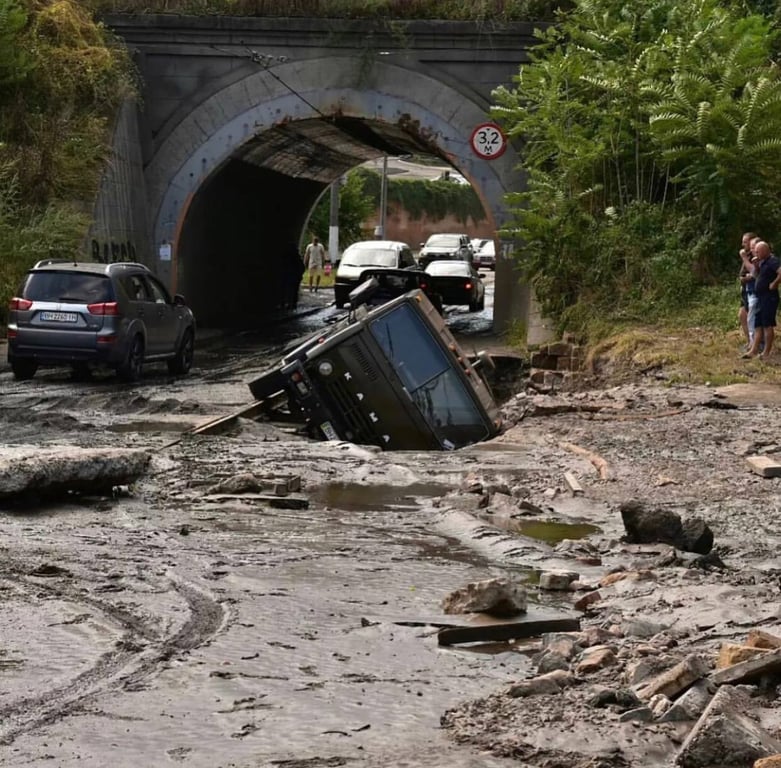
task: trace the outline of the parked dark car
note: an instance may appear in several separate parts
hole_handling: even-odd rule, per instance
[[[359,280],[359,285],[363,284],[368,280],[373,279],[377,282],[373,290],[367,293],[364,303],[368,306],[377,306],[412,290],[419,289],[423,291],[440,314],[443,307],[441,297],[434,291],[428,273],[415,269],[403,269],[399,270],[383,269],[371,269],[362,271]]]
[[[473,253],[470,238],[465,234],[441,233],[443,234],[432,234],[422,246],[418,256],[418,266],[425,270],[430,263],[436,260],[451,260],[456,259],[471,262]]]
[[[360,282],[361,273],[367,269],[395,269],[418,268],[411,248],[405,242],[395,241],[374,240],[356,242],[346,248],[339,263],[335,278],[334,289],[334,299],[337,307],[342,307],[347,303],[349,294]]]
[[[497,435],[502,422],[488,385],[481,375],[481,365],[491,363],[488,357],[480,354],[474,366],[458,345],[439,314],[421,290],[414,290],[371,310],[363,304],[333,328],[314,335],[286,355],[276,367],[248,385],[256,399],[273,403],[282,396],[291,414],[303,423],[305,432],[314,438],[376,445],[385,450],[429,449],[450,451]]]
[[[482,276],[475,270],[471,263],[453,260],[433,261],[427,268],[427,272],[430,276],[432,287],[441,297],[443,305],[468,305],[470,311],[478,311],[484,309],[485,303],[485,287],[482,280]]]
[[[16,296],[10,300],[8,330],[8,359],[16,379],[32,379],[40,365],[69,365],[79,372],[87,372],[92,364],[113,367],[124,381],[134,381],[140,378],[144,363],[165,360],[171,373],[182,374],[189,372],[193,359],[196,321],[181,295],[171,297],[164,285],[142,264],[124,262],[109,264],[48,260],[39,262],[26,274]]]

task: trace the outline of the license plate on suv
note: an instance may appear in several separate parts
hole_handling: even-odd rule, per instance
[[[77,313],[69,312],[46,311],[42,311],[40,317],[42,321],[50,322],[69,323],[76,323],[78,319]]]

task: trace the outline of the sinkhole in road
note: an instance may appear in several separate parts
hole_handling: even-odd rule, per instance
[[[414,483],[402,486],[390,485],[371,485],[356,483],[338,482],[312,490],[311,499],[324,506],[349,511],[388,511],[401,508],[412,509],[418,506],[418,500],[422,498],[431,498],[443,496],[449,489],[444,485],[433,483]]]

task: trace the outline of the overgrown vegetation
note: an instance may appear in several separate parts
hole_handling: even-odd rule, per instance
[[[427,217],[433,220],[439,220],[452,215],[466,226],[469,220],[480,221],[485,220],[485,213],[479,199],[471,186],[447,181],[430,181],[415,179],[395,179],[391,177],[387,179],[387,201],[390,206],[395,205],[407,211],[413,220]],[[374,234],[360,226],[380,207],[382,176],[369,168],[360,167],[347,174],[345,183],[340,189],[339,230],[340,249],[359,240],[371,238]],[[324,242],[328,241],[330,206],[330,195],[324,194],[310,217],[309,228],[312,233],[318,235]]]
[[[418,179],[396,179],[390,176],[387,180],[387,202],[407,211],[412,219],[419,219],[427,217],[433,220],[440,220],[452,214],[462,223],[466,225],[470,218],[474,221],[482,221],[487,217],[477,195],[471,186],[443,180],[439,181],[430,181]],[[375,208],[380,204],[382,179],[380,174],[368,169],[358,169],[357,173],[361,174],[366,192],[373,199]]]
[[[164,13],[190,15],[280,16],[287,17],[320,17],[388,20],[433,19],[488,21],[541,20],[551,19],[559,3],[548,0],[420,0],[89,0],[92,7],[99,12],[150,13]]]
[[[133,90],[132,70],[125,48],[114,43],[108,31],[94,22],[85,4],[71,0],[0,0],[0,322],[4,321],[8,300],[25,270],[37,259],[48,257],[71,257],[84,237],[98,181],[106,159],[112,118],[121,100]]]
[[[781,217],[781,82],[771,56],[774,34],[767,19],[712,0],[576,0],[574,9],[544,33],[530,63],[521,67],[514,89],[496,89],[494,116],[503,122],[509,134],[524,143],[523,162],[529,178],[528,192],[511,196],[516,218],[509,234],[525,241],[518,259],[547,311],[564,328],[583,329],[628,318],[664,318],[711,296],[706,286],[734,281],[737,265],[736,252],[742,230],[753,230],[772,240],[778,236]]]
[[[354,242],[366,239],[369,235],[361,225],[375,212],[375,205],[371,196],[367,194],[364,188],[364,176],[356,170],[347,174],[344,182],[339,189],[339,245],[340,251]],[[311,214],[308,226],[310,233],[318,236],[323,243],[329,243],[330,209],[330,193],[327,189]]]

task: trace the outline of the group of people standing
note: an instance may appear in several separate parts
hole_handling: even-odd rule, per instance
[[[770,245],[754,232],[748,232],[743,235],[739,254],[741,261],[739,276],[741,287],[741,306],[739,310],[739,319],[746,342],[746,350],[742,355],[743,359],[756,358],[767,361],[773,349],[777,310],[779,305],[779,283],[781,283],[781,262],[772,252]]]

